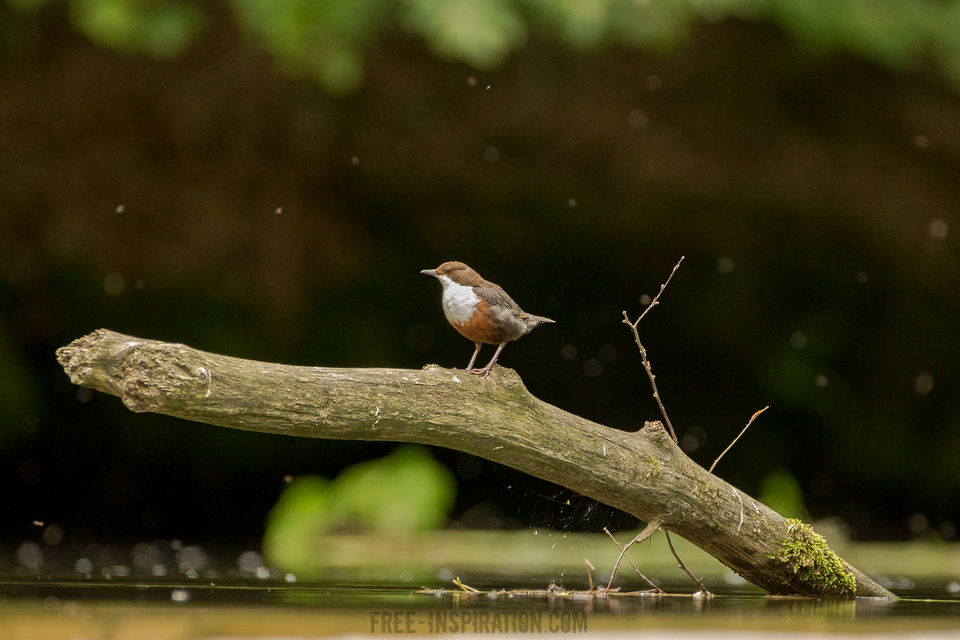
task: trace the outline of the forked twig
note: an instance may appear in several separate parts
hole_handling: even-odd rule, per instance
[[[699,579],[692,574],[680,558],[675,549],[670,538],[668,527],[662,527],[669,547],[675,558],[679,564],[679,568],[683,569],[692,580],[698,585],[700,592],[707,593],[707,591],[701,579]]]
[[[481,592],[479,590],[463,583],[458,576],[452,582],[463,591],[472,594],[476,594]]]
[[[654,583],[640,571],[630,558],[626,556],[626,559],[634,569],[638,575],[654,589],[661,594],[665,593],[659,586]],[[620,544],[609,530],[605,526],[603,530],[613,541],[621,551],[622,554],[625,554],[626,548],[620,545]],[[610,580],[608,583],[607,589],[609,589],[616,571],[616,566],[611,576]],[[633,544],[635,540],[630,542],[628,546]]]
[[[663,292],[684,259],[682,255],[680,259],[673,268],[667,279],[661,286],[659,291],[647,307],[634,322],[630,322],[627,312],[623,311],[624,321],[632,330],[641,355],[642,361],[653,389],[653,396],[659,407],[664,420],[675,443],[679,441],[659,395],[655,380],[655,376],[652,371],[652,366],[647,356],[646,351],[640,340],[637,327],[639,323],[651,309],[657,305],[660,296]]]
[[[634,544],[642,541],[650,537],[656,530],[660,528],[661,524],[661,520],[651,520],[643,530],[631,541],[622,547],[621,547],[614,538],[614,541],[621,550],[620,554],[611,573],[610,579],[608,582],[607,589],[610,589],[617,570],[625,555],[628,548]],[[644,576],[648,583],[653,584]],[[636,572],[640,573],[638,568]],[[608,531],[608,535],[612,536]]]
[[[770,407],[766,406],[753,414],[743,429],[723,451],[712,464],[708,471],[712,473],[713,470],[722,457],[728,452],[752,424],[757,417]]]

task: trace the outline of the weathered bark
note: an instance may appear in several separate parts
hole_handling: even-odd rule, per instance
[[[118,395],[131,411],[159,413],[237,429],[317,438],[414,442],[456,449],[509,466],[560,485],[649,521],[656,520],[711,554],[746,579],[770,593],[815,596],[867,596],[893,598],[893,594],[838,558],[808,526],[788,520],[693,462],[673,442],[659,422],[648,422],[639,433],[623,433],[568,413],[532,397],[513,370],[497,368],[487,380],[459,371],[430,366],[420,370],[296,367],[250,361],[204,352],[182,345],[140,339],[101,329],[58,350],[58,359],[75,384]]]

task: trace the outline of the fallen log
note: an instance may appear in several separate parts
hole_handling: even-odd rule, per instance
[[[73,383],[118,396],[131,411],[158,413],[229,428],[314,438],[411,442],[455,449],[524,471],[668,529],[709,553],[744,578],[773,595],[896,598],[876,582],[838,557],[808,525],[791,521],[696,464],[680,450],[659,422],[647,422],[638,433],[621,432],[574,415],[532,397],[513,370],[497,367],[488,379],[432,365],[421,370],[302,367],[257,362],[200,351],[184,345],[142,339],[100,329],[57,350],[58,359]]]

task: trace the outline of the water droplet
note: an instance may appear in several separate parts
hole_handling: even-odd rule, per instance
[[[947,237],[949,229],[948,223],[941,219],[935,219],[930,222],[928,229],[928,235],[935,240],[943,240]]]
[[[63,542],[64,536],[64,532],[63,528],[56,524],[52,524],[44,529],[42,536],[42,539],[44,543],[50,546],[57,546]]]
[[[106,294],[114,297],[121,295],[124,291],[126,286],[125,277],[121,274],[116,272],[107,275],[104,281],[104,290]]]
[[[82,558],[77,559],[74,566],[74,571],[78,573],[85,574],[90,574],[94,569],[93,563],[90,559],[85,557],[80,557]]]
[[[603,372],[603,366],[599,360],[595,358],[590,358],[584,362],[583,368],[584,374],[588,377],[597,377]]]
[[[734,270],[735,266],[733,260],[728,257],[722,257],[717,260],[716,265],[717,271],[721,273],[726,274],[730,273]]]
[[[938,532],[943,539],[946,540],[952,539],[956,533],[956,528],[951,521],[945,521],[940,524],[938,528]]]
[[[17,549],[16,556],[18,563],[31,574],[35,574],[39,573],[44,564],[43,550],[38,543],[32,541],[22,542]]]
[[[920,534],[926,531],[929,527],[928,519],[925,515],[918,513],[912,513],[907,520],[907,526],[910,532],[916,534]]]
[[[934,384],[934,378],[929,372],[923,371],[917,375],[914,381],[914,390],[917,395],[927,395],[932,391]]]
[[[200,572],[207,567],[209,563],[209,559],[206,553],[201,547],[194,545],[186,546],[179,550],[176,556],[176,560],[180,571],[188,575],[188,577],[196,577]]]
[[[633,111],[628,115],[627,122],[630,127],[639,129],[645,127],[649,121],[648,115],[643,111],[638,109]]]
[[[262,555],[255,551],[249,550],[240,554],[237,561],[238,566],[241,571],[252,573],[263,567],[264,562]]]

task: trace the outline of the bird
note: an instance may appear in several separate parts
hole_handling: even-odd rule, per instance
[[[447,321],[463,336],[474,342],[476,348],[466,369],[472,373],[487,378],[506,344],[528,333],[540,324],[556,322],[552,319],[524,312],[500,286],[484,279],[474,270],[462,262],[453,261],[444,263],[435,269],[425,269],[419,273],[436,277],[443,286],[442,305]],[[483,344],[498,345],[494,356],[486,366],[480,369],[474,369],[474,364]]]

